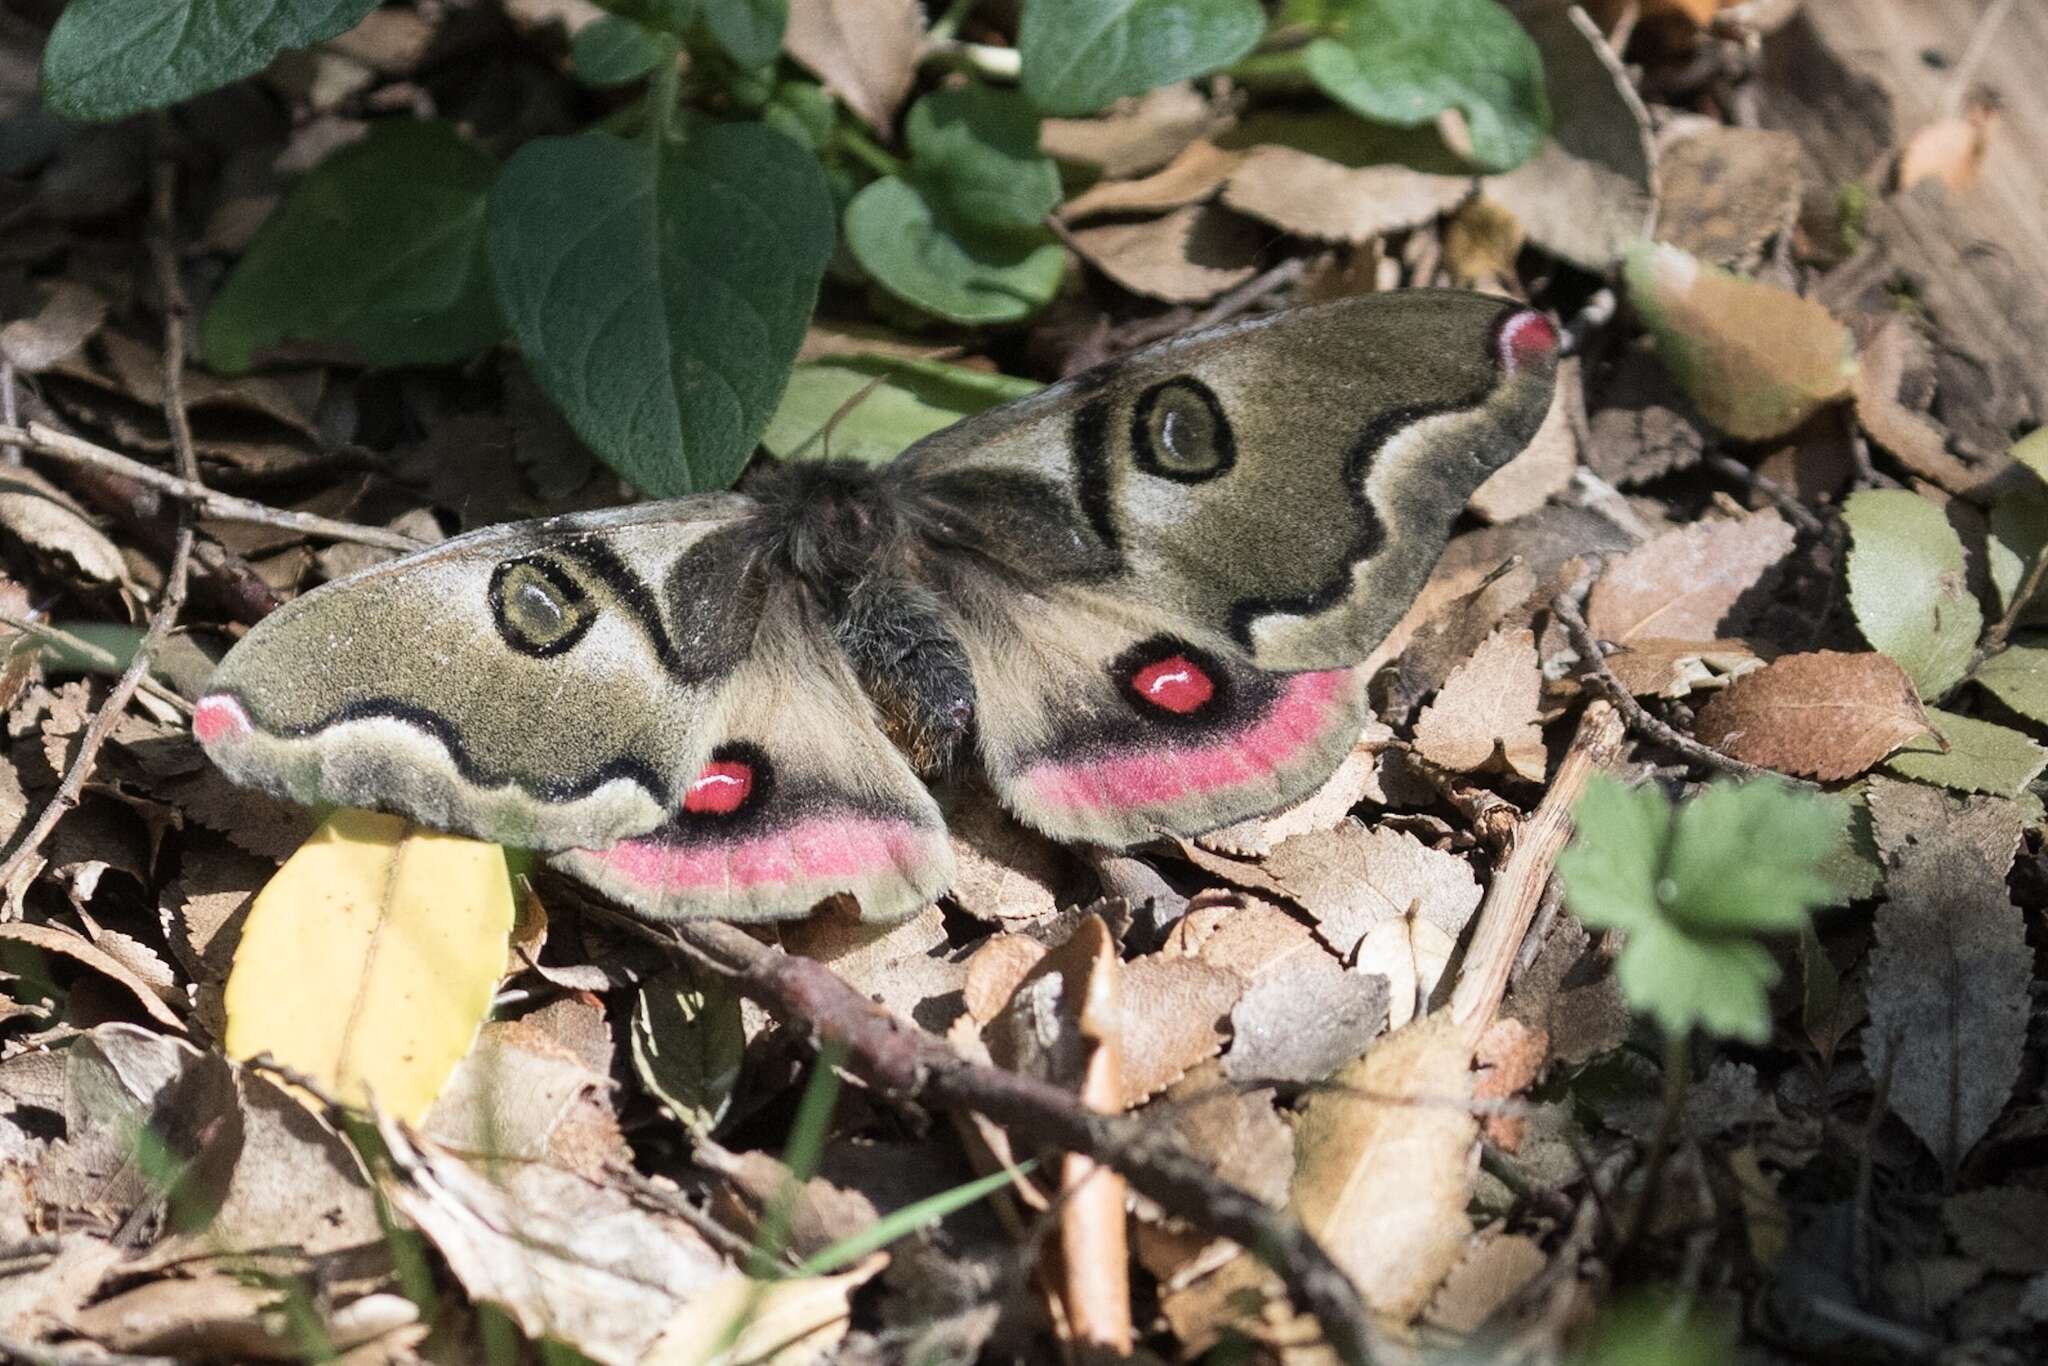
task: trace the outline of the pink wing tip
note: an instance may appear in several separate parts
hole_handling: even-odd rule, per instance
[[[237,700],[226,694],[211,694],[200,699],[195,707],[191,725],[193,733],[202,745],[210,745],[248,733],[253,727],[246,712]]]
[[[1557,329],[1546,315],[1536,309],[1525,309],[1511,316],[1502,327],[1498,340],[1502,363],[1510,374],[1547,361],[1557,353],[1560,341]]]

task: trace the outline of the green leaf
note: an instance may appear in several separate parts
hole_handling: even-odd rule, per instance
[[[1981,792],[2014,797],[2048,766],[2048,752],[2023,734],[2005,726],[1929,707],[1927,711],[1932,734],[1908,743],[1888,760],[1886,767],[1903,777],[1969,792]],[[1941,751],[1944,740],[1949,749]]]
[[[500,303],[536,378],[592,450],[640,489],[665,497],[727,486],[743,466],[780,395],[812,309],[833,241],[830,198],[816,160],[789,138],[758,124],[701,126],[683,143],[629,142],[604,134],[534,140],[519,151],[502,170],[489,202],[489,252]]]
[[[2048,489],[2026,487],[2007,494],[1993,504],[1989,516],[1987,547],[1987,568],[2001,611],[2008,611],[2032,564],[2044,553],[2048,553]],[[2036,599],[2021,612],[2022,621],[2040,620],[2048,615],[2048,600]]]
[[[1853,536],[1847,568],[1850,607],[1867,641],[1904,667],[1923,699],[1938,699],[1963,678],[1983,624],[1981,609],[1966,582],[1963,544],[1941,509],[1929,500],[1904,490],[1866,490],[1851,495],[1842,512]]]
[[[776,85],[760,114],[764,122],[815,153],[823,150],[831,140],[836,123],[837,105],[818,83],[802,80],[786,80]]]
[[[698,1137],[712,1133],[728,1114],[740,1074],[745,1042],[739,998],[726,978],[681,964],[641,984],[635,997],[630,1030],[634,1066],[643,1083],[687,1130]]]
[[[263,226],[210,305],[202,326],[202,354],[210,367],[229,374],[248,369],[263,349],[291,339],[344,346],[372,365],[428,364],[461,361],[493,345],[503,334],[484,251],[485,204],[497,165],[444,121],[389,120],[378,123],[366,138],[333,154],[307,174]]]
[[[1848,804],[1796,791],[1780,783],[1718,784],[1674,813],[1661,792],[1651,786],[1632,790],[1610,779],[1595,777],[1574,810],[1577,835],[1558,863],[1572,911],[1589,926],[1627,931],[1616,978],[1633,1007],[1651,1014],[1673,1035],[1699,1027],[1718,1035],[1761,1041],[1770,1031],[1767,991],[1778,975],[1775,960],[1750,934],[1800,930],[1814,907],[1836,901],[1838,892],[1818,871],[1844,839]]]
[[[1000,232],[951,223],[912,185],[897,177],[883,177],[863,189],[846,208],[845,227],[847,245],[860,265],[891,294],[939,316],[963,323],[997,323],[1019,320],[1040,308],[1056,294],[1064,264],[1064,251],[1049,231],[1031,228]]]
[[[789,18],[789,0],[705,0],[701,16],[719,45],[743,68],[758,68],[773,62],[779,53]]]
[[[1017,37],[1024,91],[1038,108],[1052,114],[1076,115],[1096,112],[1119,98],[1217,70],[1250,52],[1264,32],[1264,15],[1256,0],[1025,0]]]
[[[931,361],[872,356],[850,356],[796,366],[778,409],[761,436],[762,445],[776,457],[789,457],[801,449],[812,458],[854,459],[870,463],[886,462],[918,440],[988,407],[1036,391],[1036,382]],[[823,436],[819,436],[842,408],[865,390],[865,396]]]
[[[1816,870],[1835,890],[1834,903],[1843,904],[1874,897],[1884,884],[1883,862],[1875,841],[1873,822],[1868,803],[1868,783],[1859,781],[1835,794],[1848,806],[1849,814],[1844,836],[1830,855],[1819,863]]]
[[[71,119],[106,122],[190,98],[260,71],[280,52],[321,42],[354,27],[380,0],[295,0],[274,4],[234,0],[71,0],[53,28],[44,51],[42,69],[45,96],[51,108]]]
[[[645,27],[680,39],[697,16],[698,0],[598,0],[599,6],[606,11],[638,23]]]
[[[624,85],[645,77],[664,61],[675,59],[674,40],[651,30],[635,20],[607,14],[580,28],[572,41],[572,58],[578,78],[595,88]]]
[[[2012,458],[2029,469],[2044,482],[2048,482],[2048,425],[2036,429],[2013,444],[2009,452]]]
[[[1429,123],[1448,108],[1458,108],[1466,118],[1473,160],[1488,169],[1505,172],[1535,154],[1551,122],[1539,48],[1514,18],[1494,0],[1352,0],[1346,5],[1341,35],[1312,41],[1304,56],[1309,75],[1326,94],[1368,119],[1407,128]]]
[[[1793,932],[1807,923],[1810,907],[1834,903],[1838,890],[1817,871],[1843,842],[1850,814],[1848,804],[1830,796],[1817,796],[1768,780],[1741,784],[1714,784],[1678,809],[1663,875],[1669,884],[1667,906],[1674,919],[1698,933]]]
[[[1026,100],[1014,92],[976,85],[958,89],[942,89],[918,101],[906,116],[905,135],[913,155],[913,172],[922,191],[956,218],[991,227],[1028,227],[1040,224],[1062,198],[1056,163],[1039,152],[1039,121]]]
[[[2012,646],[1986,660],[1972,676],[2014,711],[2034,721],[2048,724],[2048,648],[2036,646]]]

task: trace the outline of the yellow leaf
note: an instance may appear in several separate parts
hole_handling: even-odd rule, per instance
[[[368,1103],[414,1123],[424,1114],[475,1037],[504,968],[513,912],[510,880],[502,847],[421,829],[398,817],[358,810],[339,810],[292,856],[253,901],[225,990],[227,1052],[238,1060],[265,1053],[316,1081],[345,1103]]]

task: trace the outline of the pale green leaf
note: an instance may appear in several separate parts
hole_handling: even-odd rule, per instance
[[[1465,118],[1473,160],[1486,169],[1506,172],[1535,154],[1551,122],[1541,55],[1533,39],[1504,7],[1492,0],[1351,0],[1340,9],[1340,34],[1312,42],[1304,55],[1308,73],[1325,93],[1369,120],[1406,127],[1429,124],[1447,109],[1458,109]]]
[[[1989,511],[1986,553],[1987,568],[2001,612],[2008,611],[2030,568],[2048,549],[2048,488],[2029,486],[2013,490],[1997,500]],[[2039,594],[2019,614],[2022,622],[2048,622],[2048,595]]]
[[[1699,934],[1795,930],[1807,923],[1810,908],[1834,902],[1838,892],[1817,870],[1842,844],[1849,815],[1848,805],[1838,799],[1797,790],[1772,779],[1735,785],[1718,782],[1678,808],[1662,877],[1669,883],[1667,904],[1674,918]]]
[[[67,117],[87,121],[110,121],[184,100],[260,71],[281,52],[318,43],[350,29],[377,6],[378,0],[277,0],[273,3],[251,3],[247,0],[72,0],[61,13],[44,49],[42,71],[45,97],[52,109]]]
[[[2039,427],[2012,445],[2010,454],[2014,460],[2032,471],[2043,481],[2048,481],[2048,426]]]
[[[777,58],[789,18],[789,0],[703,0],[702,15],[707,27],[723,49],[742,67],[751,68],[766,66]]]
[[[492,158],[443,121],[389,120],[376,125],[368,137],[329,156],[305,176],[263,226],[214,298],[202,326],[202,354],[213,369],[232,374],[248,369],[263,350],[290,341],[321,343],[376,366],[462,361],[494,344],[505,331],[495,303],[484,245],[486,202],[497,167]]]
[[[2015,645],[1987,659],[1972,676],[2014,711],[2034,721],[2048,724],[2048,647]]]
[[[762,445],[777,458],[801,453],[810,458],[852,459],[870,463],[886,462],[920,439],[995,404],[1036,391],[1037,383],[933,361],[874,356],[848,356],[796,366],[777,410],[762,435]],[[866,392],[828,431],[824,430],[847,403]]]
[[[2014,797],[2048,766],[2048,751],[2021,733],[2005,726],[1929,707],[1928,715],[1932,733],[1908,744],[1890,758],[1886,767],[1904,777],[1966,791]],[[1948,751],[1940,749],[1944,740]]]
[[[1850,606],[1865,639],[1904,667],[1922,698],[1938,699],[1964,677],[1983,624],[1981,609],[1966,581],[1963,545],[1941,509],[1929,500],[1902,490],[1864,490],[1849,497],[1842,512],[1852,534],[1847,570]]]
[[[1264,31],[1264,14],[1256,0],[1025,0],[1017,32],[1024,91],[1036,106],[1051,114],[1079,115],[1097,112],[1117,99],[1220,69],[1252,50]]]
[[[615,470],[649,493],[670,496],[725,487],[744,465],[781,394],[832,250],[831,200],[816,159],[790,139],[756,123],[698,126],[683,143],[628,142],[602,133],[528,143],[505,166],[489,199],[489,250],[500,303],[534,375],[586,443]]]

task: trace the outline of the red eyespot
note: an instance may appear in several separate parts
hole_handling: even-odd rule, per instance
[[[753,767],[743,761],[719,760],[706,765],[686,791],[682,805],[685,812],[701,814],[730,814],[745,804],[752,792],[754,781]]]
[[[1130,685],[1141,699],[1164,710],[1181,715],[1192,714],[1207,704],[1215,694],[1215,684],[1208,673],[1182,654],[1177,653],[1140,668],[1131,678]]]
[[[1502,364],[1511,374],[1527,367],[1545,362],[1555,355],[1559,345],[1559,336],[1555,327],[1543,313],[1532,308],[1512,315],[1502,327],[1498,340]]]
[[[195,737],[203,744],[211,745],[221,740],[239,736],[252,728],[246,713],[234,698],[225,694],[211,694],[200,699],[195,708],[191,724]]]

